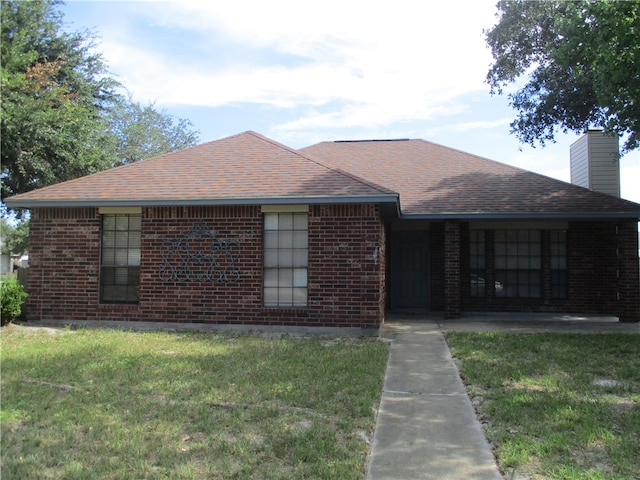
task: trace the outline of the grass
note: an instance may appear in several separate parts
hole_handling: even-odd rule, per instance
[[[601,335],[474,333],[448,333],[447,339],[455,357],[461,360],[461,373],[495,450],[499,466],[507,478],[598,480],[611,479],[638,479],[640,470],[640,335]]]
[[[368,447],[367,439],[373,430],[375,408],[379,398],[388,351],[383,343],[373,340],[297,339],[186,333],[139,333],[103,330],[48,330],[9,326],[2,329],[1,478],[85,479],[90,478],[200,479],[205,478],[245,479],[362,478]]]

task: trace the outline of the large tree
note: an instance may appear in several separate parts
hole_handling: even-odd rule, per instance
[[[198,140],[198,132],[191,130],[192,125],[188,120],[175,118],[164,111],[156,109],[153,103],[144,105],[134,101],[131,97],[122,95],[116,99],[106,113],[105,117],[108,129],[112,135],[114,165],[128,163],[195,145]]]
[[[2,21],[1,52],[2,56],[1,119],[2,195],[11,195],[97,171],[108,166],[107,156],[100,147],[106,133],[100,114],[102,109],[114,96],[115,82],[106,76],[106,68],[99,54],[92,53],[93,39],[88,32],[65,33],[62,29],[62,17],[57,8],[58,2],[54,0],[22,1],[2,1],[1,13]]]
[[[70,33],[65,31],[59,0],[3,0],[1,5],[2,25],[1,50],[2,57],[1,114],[2,197],[25,192],[54,183],[71,179],[117,165],[197,144],[198,134],[190,129],[191,123],[155,110],[153,105],[141,106],[122,92],[122,86],[111,77],[101,55],[96,49],[96,36],[87,30]]]
[[[523,142],[533,146],[553,140],[558,131],[580,133],[589,128],[603,128],[626,138],[622,152],[640,148],[640,2],[607,0],[546,1],[502,0],[497,3],[499,22],[484,34],[495,60],[486,77],[493,93],[502,93],[507,86],[516,85],[519,89],[509,94],[510,104],[518,113],[511,125],[512,132]]]

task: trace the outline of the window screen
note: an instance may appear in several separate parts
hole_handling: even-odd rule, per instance
[[[486,273],[485,237],[485,230],[470,230],[470,293],[472,297],[485,297],[487,292],[485,283]]]
[[[307,277],[308,255],[308,213],[264,213],[264,273],[263,283],[264,305],[276,307],[303,307],[307,305]]]
[[[140,269],[141,215],[119,214],[109,214],[102,217],[101,267],[100,276],[100,302],[105,303],[138,303],[139,279]]]
[[[539,230],[520,229],[522,230],[495,230],[495,275],[497,284],[502,285],[500,291],[496,291],[497,296],[521,298],[540,298],[542,294],[541,253],[541,236]]]
[[[551,273],[551,292],[552,298],[567,298],[567,282],[568,284],[567,267],[566,240],[566,230],[550,230],[550,251]]]

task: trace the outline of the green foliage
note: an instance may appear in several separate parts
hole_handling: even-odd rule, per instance
[[[115,161],[113,165],[129,163],[195,145],[198,140],[198,133],[189,129],[192,124],[186,119],[175,119],[163,111],[157,111],[152,103],[144,106],[126,97],[122,96],[117,98],[111,107],[106,113],[107,126],[112,134]]]
[[[99,54],[91,53],[93,38],[89,32],[63,33],[61,14],[55,9],[59,3],[54,0],[12,1],[2,3],[2,63],[1,106],[2,196],[16,194],[97,171],[108,166],[108,159],[100,147],[104,139],[105,131],[99,115],[101,110],[113,96],[116,82],[105,76],[106,68]]]
[[[484,34],[495,58],[486,78],[493,92],[502,93],[504,88],[512,84],[518,85],[523,77],[527,79],[527,83],[509,96],[511,105],[519,114],[511,125],[512,131],[523,142],[533,145],[553,140],[558,130],[581,133],[592,127],[603,128],[626,138],[622,152],[640,148],[640,17],[640,1],[594,1],[590,0],[533,2],[524,0],[501,0],[497,5],[500,15],[499,22]]]
[[[29,226],[29,220],[24,220],[20,221],[14,226],[10,225],[5,218],[0,218],[0,237],[2,241],[2,251],[16,255],[20,255],[24,253],[28,250]]]
[[[191,124],[185,120],[175,122],[171,116],[155,110],[152,105],[143,107],[118,92],[121,85],[110,76],[100,53],[96,53],[94,33],[86,30],[72,33],[64,32],[59,0],[7,0],[2,3],[2,35],[0,39],[2,59],[1,102],[0,117],[1,123],[2,197],[18,194],[129,162],[197,144],[197,133],[189,130]]]
[[[5,325],[20,317],[22,310],[22,305],[24,300],[27,296],[21,284],[14,277],[0,281],[0,299],[1,303],[0,318],[0,324]]]

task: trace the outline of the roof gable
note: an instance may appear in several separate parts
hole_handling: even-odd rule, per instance
[[[329,165],[341,168],[374,182],[382,184],[400,194],[402,215],[435,216],[552,217],[640,216],[640,205],[624,200],[471,154],[423,140],[393,140],[389,141],[353,141],[323,142],[300,150]]]
[[[397,193],[330,166],[253,132],[249,131],[237,135],[133,163],[12,197],[6,200],[9,207],[58,206],[75,206],[191,204],[257,203],[283,201],[307,201],[332,199],[339,202],[369,199],[397,202]]]

